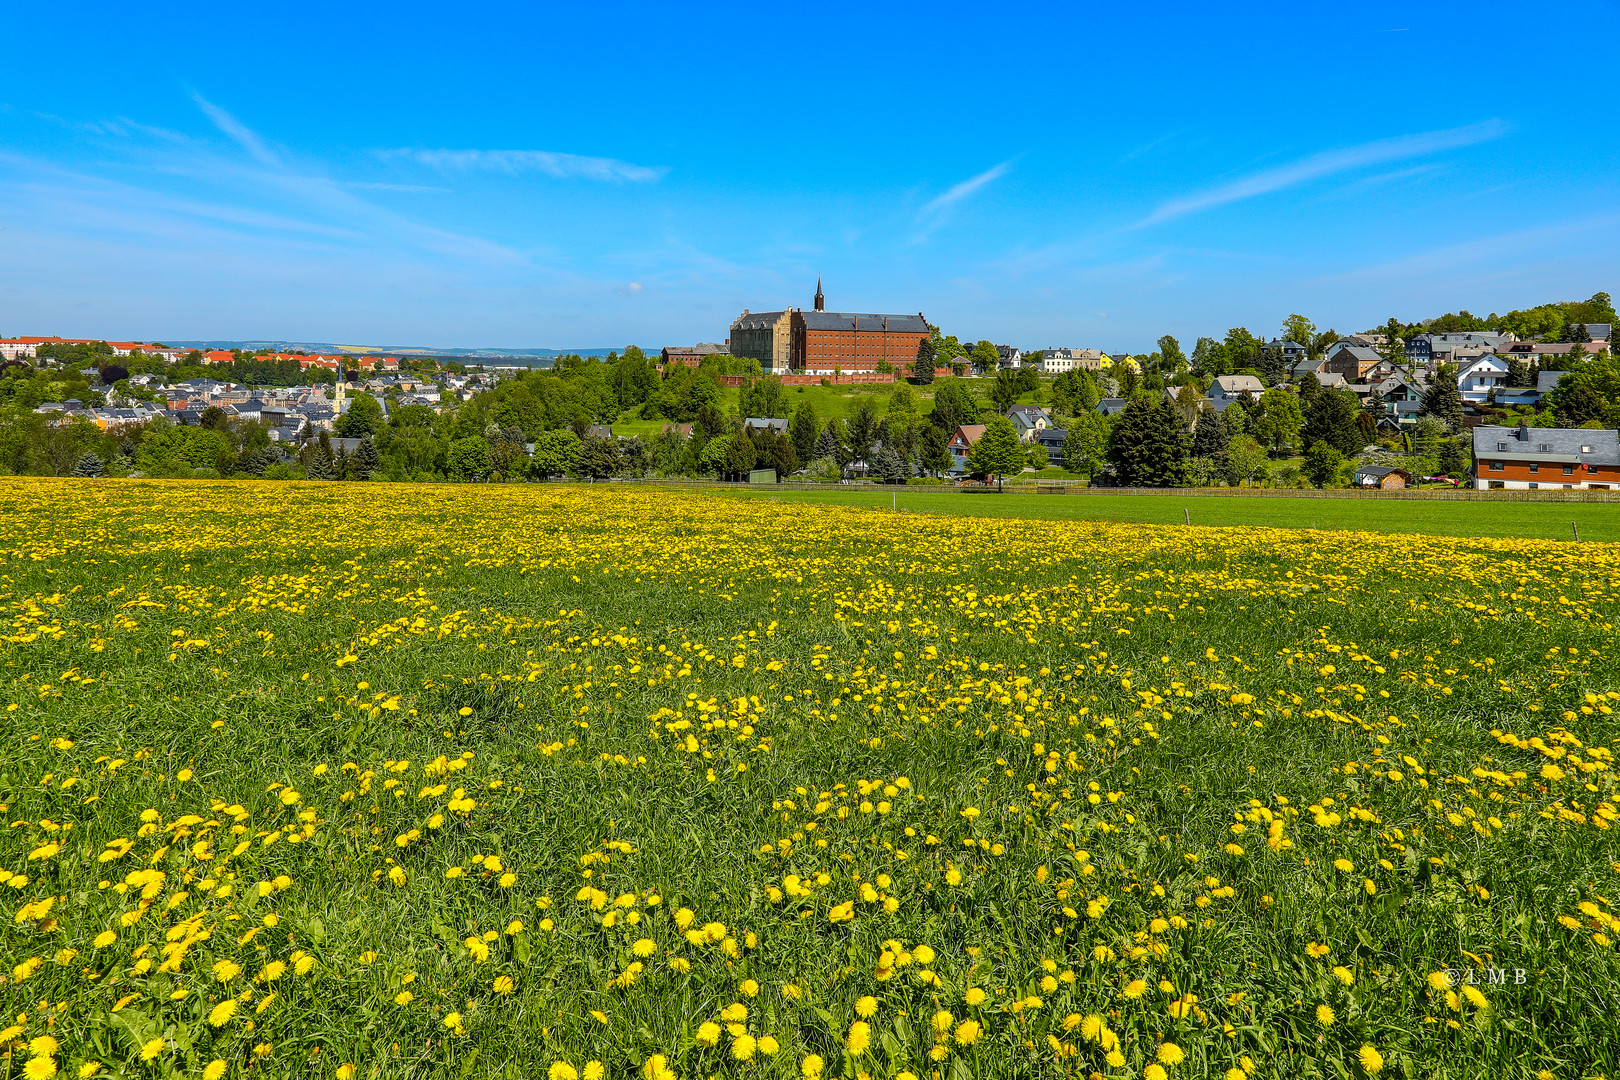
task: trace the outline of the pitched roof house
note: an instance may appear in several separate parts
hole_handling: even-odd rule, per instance
[[[1522,424],[1517,428],[1482,425],[1473,429],[1473,486],[1478,489],[1497,488],[1535,489],[1540,488],[1608,489],[1620,486],[1620,432],[1603,429],[1531,428]]]

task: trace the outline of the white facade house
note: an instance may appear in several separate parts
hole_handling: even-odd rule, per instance
[[[1265,391],[1264,384],[1257,377],[1250,375],[1223,375],[1215,378],[1208,391],[1209,399],[1222,409],[1239,399],[1246,391],[1258,399]]]
[[[1473,358],[1459,370],[1457,377],[1458,390],[1465,401],[1482,402],[1488,400],[1492,387],[1507,386],[1508,359],[1493,353]]]

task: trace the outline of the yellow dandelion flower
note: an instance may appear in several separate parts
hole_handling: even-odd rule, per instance
[[[220,1027],[227,1023],[236,1014],[238,1003],[234,998],[227,998],[215,1006],[209,1013],[207,1019],[210,1026]]]
[[[1384,1063],[1383,1058],[1371,1044],[1363,1044],[1358,1051],[1358,1059],[1364,1070],[1371,1075],[1377,1075],[1382,1071]]]
[[[202,1073],[203,1080],[221,1080],[227,1070],[227,1063],[222,1059],[215,1058],[206,1065]]]

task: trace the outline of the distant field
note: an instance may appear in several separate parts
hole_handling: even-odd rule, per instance
[[[725,489],[727,497],[849,506],[889,507],[895,500],[902,511],[987,517],[1173,524],[1184,522],[1184,509],[1189,510],[1194,526],[1256,526],[1302,529],[1353,530],[1455,536],[1573,539],[1572,523],[1578,523],[1582,541],[1620,541],[1620,504],[1536,503],[1490,501],[1386,500],[1228,496],[1187,497],[1093,493],[1054,495],[1014,494],[975,495],[913,488],[800,491]]]

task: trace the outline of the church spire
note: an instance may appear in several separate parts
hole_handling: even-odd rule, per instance
[[[818,279],[816,291],[814,299],[814,311],[825,311],[825,301],[823,293],[821,280],[818,274]]]

